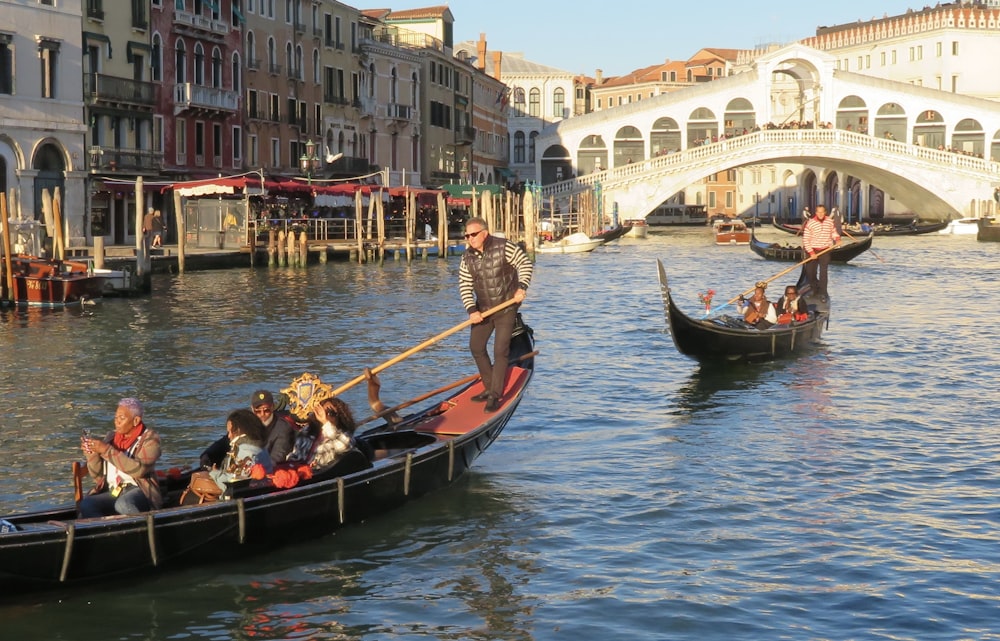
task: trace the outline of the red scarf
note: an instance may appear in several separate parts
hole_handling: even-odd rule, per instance
[[[115,432],[112,443],[119,450],[126,452],[134,445],[145,428],[144,422],[141,422],[128,432],[123,434]]]

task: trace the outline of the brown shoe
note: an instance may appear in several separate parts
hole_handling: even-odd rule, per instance
[[[491,396],[487,401],[484,410],[486,413],[490,413],[495,412],[499,409],[501,399],[493,396]]]
[[[476,402],[483,402],[488,400],[490,395],[487,391],[482,392],[482,393],[475,395],[471,397],[471,401]]]

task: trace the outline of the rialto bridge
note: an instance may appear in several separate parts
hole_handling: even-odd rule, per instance
[[[625,218],[642,217],[686,187],[718,172],[762,164],[793,166],[795,171],[784,169],[772,185],[757,188],[781,190],[801,205],[823,203],[846,211],[867,212],[870,195],[880,190],[923,218],[944,218],[980,215],[993,207],[993,191],[1000,183],[1000,103],[837,70],[834,56],[800,45],[792,45],[759,57],[749,71],[637,102],[564,120],[543,130],[536,140],[537,176],[544,197],[558,200],[599,186],[606,212],[613,202]]]

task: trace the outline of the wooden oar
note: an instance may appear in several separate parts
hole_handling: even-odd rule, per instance
[[[825,249],[786,269],[763,281],[764,283],[769,283],[782,276],[800,267],[837,247],[839,245],[835,245]],[[743,292],[716,309],[719,309],[727,306],[737,301],[742,296],[753,293],[757,285]]]
[[[474,382],[480,378],[480,374],[473,374],[458,380],[454,382],[421,395],[390,408],[385,409],[358,422],[359,426],[418,403],[432,397],[460,386]],[[539,352],[535,350],[511,361],[511,363],[516,363],[529,358],[536,356]]]
[[[74,499],[77,504],[79,504],[83,497],[82,479],[88,475],[87,467],[79,461],[73,461],[72,466],[72,470],[74,493]]]
[[[370,370],[371,374],[376,374],[424,349],[429,346],[471,325],[473,321],[469,319],[429,339]],[[366,379],[366,374],[362,374],[332,391],[332,396],[337,396]],[[481,313],[484,318],[515,304],[515,299],[511,299]]]

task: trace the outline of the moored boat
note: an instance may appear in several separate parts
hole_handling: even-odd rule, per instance
[[[0,600],[12,600],[29,593],[55,589],[71,589],[100,582],[133,581],[183,567],[201,565],[242,558],[332,532],[350,524],[357,524],[456,481],[501,433],[523,397],[532,375],[535,355],[530,329],[522,325],[516,330],[511,343],[511,363],[500,408],[491,414],[471,398],[484,389],[477,376],[470,376],[375,414],[386,421],[358,436],[375,452],[372,460],[355,449],[331,467],[290,487],[277,487],[276,478],[236,482],[231,499],[197,505],[179,506],[176,482],[167,507],[138,515],[77,519],[75,505],[0,517],[0,581],[17,589],[3,590]],[[451,396],[395,420],[395,413],[450,391]],[[307,385],[321,385],[315,376]]]
[[[85,300],[100,297],[104,290],[105,278],[94,274],[89,264],[83,261],[59,260],[23,255],[12,255],[10,261],[13,286],[13,291],[8,291],[8,282],[6,270],[7,260],[0,260],[0,300],[19,305],[54,307],[79,304]]]
[[[806,256],[800,244],[790,244],[768,243],[758,239],[753,232],[750,244],[752,251],[767,260],[794,262],[800,262],[805,260]],[[842,244],[830,250],[831,262],[846,263],[871,248],[873,237],[872,233],[864,238]]]
[[[543,242],[536,248],[536,252],[541,253],[583,253],[592,251],[604,243],[604,241],[591,239],[588,235],[582,232],[577,232],[552,242]]]
[[[821,308],[811,304],[807,320],[774,325],[766,330],[755,329],[740,318],[726,315],[697,319],[687,315],[674,304],[665,270],[661,261],[657,260],[658,276],[667,324],[674,343],[680,353],[702,362],[761,361],[784,357],[803,351],[821,338],[822,332],[829,319],[828,303]],[[805,291],[802,274],[799,279],[801,293]]]

